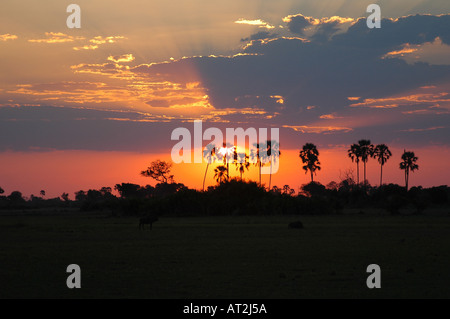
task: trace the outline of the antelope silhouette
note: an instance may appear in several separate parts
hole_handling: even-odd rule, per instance
[[[146,217],[140,218],[139,226],[139,230],[140,229],[144,230],[145,229],[145,225],[148,224],[150,225],[150,229],[152,229],[152,224],[157,221],[158,221],[158,217],[156,216],[148,216]]]

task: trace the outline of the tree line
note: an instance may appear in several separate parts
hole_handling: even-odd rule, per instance
[[[254,144],[255,148],[251,150],[249,155],[245,152],[238,152],[236,146],[228,145],[224,143],[222,147],[218,148],[212,144],[208,144],[203,153],[204,158],[207,164],[203,180],[203,192],[205,189],[205,184],[209,167],[216,161],[222,164],[214,168],[214,180],[220,184],[230,179],[230,162],[234,165],[242,180],[245,173],[251,166],[250,159],[252,159],[253,165],[257,167],[259,179],[259,185],[262,186],[261,177],[261,168],[266,165],[272,166],[278,160],[281,155],[279,143],[275,141],[265,141],[267,142]],[[374,158],[380,163],[380,181],[379,185],[383,186],[383,168],[387,161],[392,157],[392,153],[386,144],[373,145],[370,140],[361,139],[356,143],[352,144],[348,150],[348,156],[357,166],[357,185],[361,185],[360,180],[360,170],[359,163],[363,162],[364,174],[362,186],[367,186],[366,167],[369,158]],[[319,151],[314,143],[306,143],[299,152],[299,156],[303,165],[302,168],[306,174],[310,173],[311,182],[314,182],[314,177],[321,168],[321,164],[319,160]],[[406,191],[408,190],[410,173],[420,168],[417,163],[418,159],[414,152],[404,150],[399,164],[399,168],[404,171]],[[271,183],[272,173],[270,172],[269,177],[268,190],[271,190]]]
[[[314,143],[306,143],[298,153],[305,174],[310,174],[310,183],[303,185],[298,192],[288,185],[280,187],[271,185],[271,174],[269,174],[269,187],[264,186],[261,179],[261,169],[266,165],[274,165],[281,155],[279,144],[273,140],[253,145],[256,147],[249,153],[240,152],[232,145],[223,144],[220,148],[210,145],[205,148],[203,154],[207,164],[203,179],[203,190],[190,189],[181,183],[177,183],[172,172],[172,163],[160,160],[155,161],[139,173],[158,182],[155,186],[126,183],[116,184],[114,188],[106,187],[96,190],[81,190],[75,193],[75,200],[70,200],[68,192],[56,198],[46,198],[46,193],[43,189],[39,196],[23,197],[20,192],[14,191],[8,196],[3,196],[4,190],[0,187],[0,209],[17,209],[57,207],[79,209],[83,211],[106,211],[116,214],[139,215],[149,211],[179,215],[188,214],[263,214],[280,213],[284,214],[329,213],[340,213],[346,208],[380,207],[392,213],[398,213],[401,208],[408,207],[419,213],[431,205],[446,205],[449,201],[449,189],[445,186],[424,189],[420,187],[408,188],[409,173],[419,169],[414,152],[404,150],[399,167],[405,173],[405,187],[393,184],[383,185],[383,167],[393,154],[385,144],[374,145],[368,140],[361,140],[349,146],[347,156],[357,165],[357,177],[356,182],[351,173],[346,174],[339,182],[330,182],[327,186],[314,181],[314,176],[321,170],[320,153]],[[377,188],[370,185],[366,177],[366,164],[371,157],[380,163],[380,184]],[[220,164],[214,168],[214,178],[216,184],[205,189],[205,184],[210,168],[216,160]],[[258,170],[258,182],[244,179],[244,175],[252,165]],[[364,181],[360,182],[360,165],[362,161],[364,172]],[[233,166],[239,175],[231,178],[230,170]],[[253,158],[253,163],[248,160]]]

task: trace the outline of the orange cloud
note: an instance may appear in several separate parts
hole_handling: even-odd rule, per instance
[[[125,55],[115,56],[110,56],[107,58],[108,60],[116,63],[125,62],[131,62],[135,60],[134,56],[131,54],[123,54]]]
[[[117,42],[117,41],[122,39],[126,39],[125,37],[121,36],[109,36],[107,37],[97,36],[89,40],[89,43],[92,43],[81,46],[74,47],[73,49],[77,51],[84,50],[94,50],[98,49],[100,45],[107,44],[107,43],[111,44]],[[84,39],[86,38],[81,38]]]
[[[4,41],[13,40],[17,39],[18,37],[17,35],[7,34],[3,34],[1,35],[0,36],[0,41]]]
[[[320,118],[321,119],[342,119],[343,117],[336,116],[335,114],[323,114],[325,115],[321,115]]]
[[[60,43],[73,42],[77,40],[82,40],[86,38],[82,37],[76,37],[72,36],[59,32],[47,32],[44,34],[48,37],[44,39],[29,39],[28,42],[37,43],[50,43],[48,44]]]
[[[83,45],[85,46],[74,47],[73,49],[77,51],[82,50],[94,50],[98,49],[98,45]]]
[[[379,108],[396,108],[400,106],[414,105],[421,104],[428,104],[430,103],[435,104],[439,102],[450,102],[450,98],[445,98],[450,94],[445,92],[439,93],[413,94],[405,96],[374,99],[365,99],[364,102],[352,104],[351,103],[350,107],[356,107]]]
[[[347,133],[353,131],[353,129],[352,128],[344,127],[324,126],[297,126],[283,125],[283,127],[290,128],[296,131],[304,133],[326,134],[330,134],[338,132]]]
[[[127,39],[123,36],[109,36],[107,37],[97,36],[89,40],[89,42],[96,44],[114,43],[122,39]]]
[[[233,23],[240,24],[244,24],[253,26],[257,26],[261,28],[271,29],[275,28],[275,27],[260,19],[253,20],[249,20],[241,18]]]
[[[397,58],[398,56],[403,57],[407,54],[409,54],[418,51],[418,47],[420,47],[420,45],[413,47],[409,43],[405,44],[401,50],[393,51],[387,53],[381,58],[383,59],[393,57]]]
[[[285,102],[285,101],[283,97],[284,96],[277,95],[273,95],[275,96],[270,96],[270,98],[275,99],[276,99],[276,103],[280,104],[284,104]]]

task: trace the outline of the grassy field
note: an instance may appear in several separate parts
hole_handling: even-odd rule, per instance
[[[377,216],[355,215],[349,216],[253,217],[181,218],[161,218],[154,226],[153,230],[139,231],[137,218],[107,218],[96,215],[67,214],[58,216],[0,216],[0,298],[280,298],[284,299],[303,298],[450,298],[450,216]],[[82,273],[82,288],[70,290],[66,286],[66,266],[74,263],[80,265]],[[381,280],[382,288],[370,290],[366,287],[367,266],[373,263],[380,265],[382,273]],[[304,223],[305,229],[288,229],[287,224],[298,219]]]

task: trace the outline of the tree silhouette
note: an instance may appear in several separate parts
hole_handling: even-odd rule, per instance
[[[272,166],[277,161],[281,154],[280,150],[279,149],[279,145],[280,144],[275,141],[266,141],[264,145],[265,151],[266,149],[265,159],[270,162],[270,168],[269,187],[269,191],[271,188]]]
[[[203,183],[203,192],[205,188],[205,183],[208,169],[210,164],[214,162],[216,159],[216,150],[215,145],[211,144],[208,144],[204,150],[203,152],[203,156],[206,160],[207,162],[207,166],[205,172]]]
[[[287,185],[284,185],[282,189],[282,194],[289,195],[293,195],[295,194],[295,190],[289,187],[291,186]]]
[[[5,192],[0,186],[0,195],[4,194]]]
[[[405,150],[401,158],[402,162],[400,164],[400,169],[405,170],[405,181],[406,189],[408,192],[409,175],[409,171],[414,172],[414,171],[419,169],[419,167],[417,163],[418,157],[415,156],[414,152],[410,152]]]
[[[361,153],[361,159],[364,164],[364,185],[365,187],[367,183],[366,174],[366,164],[369,158],[373,156],[374,147],[370,140],[362,140],[358,141]]]
[[[256,143],[252,145],[257,148],[256,149],[252,149],[251,152],[250,156],[253,162],[255,160],[254,165],[258,167],[259,171],[259,186],[261,186],[261,168],[263,164],[262,161],[260,154],[260,144],[258,143]]]
[[[319,153],[316,146],[312,143],[308,143],[304,145],[302,150],[300,151],[299,156],[304,164],[306,164],[302,167],[305,171],[305,175],[308,171],[310,171],[311,177],[311,182],[313,182],[313,177],[316,171],[317,170],[321,170],[320,163],[318,159]]]
[[[85,191],[81,190],[77,192],[75,192],[75,197],[76,201],[81,202],[85,201],[87,199],[87,195]]]
[[[25,199],[23,197],[21,192],[17,191],[13,191],[7,198],[14,204],[21,204],[25,202]]]
[[[357,183],[359,186],[359,163],[362,155],[361,154],[361,149],[359,144],[353,144],[350,147],[349,151],[348,149],[348,155],[352,160],[352,162],[356,162],[357,166]]]
[[[44,197],[46,196],[46,191],[45,190],[41,190],[40,193],[41,196]]]
[[[229,178],[228,174],[228,170],[226,166],[225,165],[221,165],[214,169],[215,174],[214,177],[216,181],[220,184],[221,184]]]
[[[230,175],[229,172],[229,162],[235,157],[236,151],[236,147],[228,143],[223,143],[223,145],[219,150],[217,154],[218,158],[223,160],[223,166],[225,166],[227,170],[227,178],[228,180]]]
[[[379,144],[374,148],[373,155],[375,159],[377,159],[381,166],[380,179],[380,188],[383,184],[382,182],[383,172],[383,166],[392,155],[392,154],[387,145],[383,144]]]
[[[246,169],[248,171],[250,166],[249,157],[250,156],[245,153],[236,153],[235,158],[235,162],[236,168],[240,173],[240,179],[242,180],[243,175],[245,172]],[[239,161],[238,159],[239,157]]]
[[[157,160],[152,162],[150,166],[146,170],[141,172],[141,174],[145,177],[150,177],[156,180],[157,181],[165,184],[169,182],[173,184],[173,175],[170,175],[171,167],[172,167],[172,163],[167,162],[159,160]]]
[[[69,200],[69,194],[67,193],[63,193],[61,196],[62,200],[64,200],[66,202],[70,201]]]

